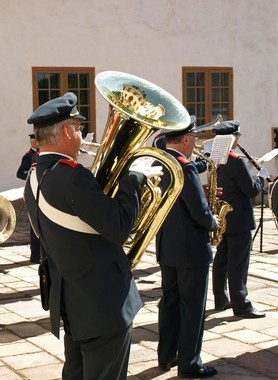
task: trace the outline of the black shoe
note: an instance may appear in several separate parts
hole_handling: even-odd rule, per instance
[[[171,361],[167,363],[159,363],[158,367],[163,371],[170,371],[172,367],[177,366],[178,360],[177,362],[177,358],[176,358]]]
[[[237,317],[244,318],[262,318],[266,316],[267,315],[263,312],[257,310],[253,308],[249,311],[248,311],[240,313],[235,313],[233,314]]]
[[[178,372],[178,376],[182,378],[196,378],[196,379],[200,378],[211,377],[217,374],[217,370],[213,367],[209,367],[204,365],[196,372],[186,373]]]
[[[39,264],[40,263],[40,259],[32,258],[31,256],[30,261],[30,263]]]
[[[217,306],[216,304],[215,306],[215,310],[220,311],[222,311],[232,308],[231,302],[229,301],[225,303],[225,304]]]

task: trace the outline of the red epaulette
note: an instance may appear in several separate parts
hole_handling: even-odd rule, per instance
[[[177,157],[177,160],[181,162],[186,165],[187,164],[188,164],[191,162],[182,156],[178,156],[180,157]]]
[[[68,159],[60,159],[59,162],[60,163],[68,165],[72,167],[73,168],[77,168],[75,167],[82,165],[78,163],[77,163],[72,160]]]
[[[238,158],[241,156],[239,154],[232,152],[230,152],[229,155],[234,158]]]
[[[38,166],[37,165],[37,163],[35,162],[31,164],[31,168]]]

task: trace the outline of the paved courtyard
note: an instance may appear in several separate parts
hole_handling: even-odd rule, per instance
[[[215,313],[210,281],[202,358],[204,363],[216,367],[219,373],[213,378],[224,380],[244,380],[255,379],[259,380],[278,379],[278,245],[278,232],[269,209],[264,209],[262,240],[260,227],[254,241],[248,281],[249,297],[257,309],[266,311],[266,318],[250,320],[234,318],[231,310]],[[0,380],[52,380],[61,379],[61,371],[63,363],[63,341],[55,338],[49,331],[49,315],[41,307],[38,286],[38,265],[29,263],[29,231],[28,222],[20,221],[9,241],[0,247]],[[128,380],[155,380],[178,379],[176,367],[165,373],[158,370],[156,353],[158,337],[157,331],[158,303],[161,295],[160,282],[160,271],[155,259],[154,245],[151,244],[134,272],[133,271],[144,305],[135,320],[128,376]],[[260,217],[260,207],[254,209],[258,221]]]

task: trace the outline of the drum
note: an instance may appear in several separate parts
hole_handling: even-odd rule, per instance
[[[269,183],[268,194],[268,196],[269,206],[272,211],[273,216],[277,229],[278,227],[278,184],[278,177],[277,177],[272,181],[274,182]]]

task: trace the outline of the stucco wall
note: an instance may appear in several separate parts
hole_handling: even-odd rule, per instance
[[[137,75],[158,85],[166,90],[181,101],[181,67],[186,66],[226,66],[234,68],[234,117],[240,120],[243,134],[241,144],[253,155],[259,157],[271,150],[271,127],[278,127],[277,107],[278,103],[278,76],[277,71],[278,49],[278,4],[277,0],[132,0],[83,0],[77,1],[0,0],[1,7],[0,18],[0,40],[2,52],[0,61],[1,91],[0,111],[1,115],[0,138],[1,143],[0,172],[1,179],[0,191],[22,186],[22,181],[16,179],[15,174],[23,154],[28,148],[28,137],[31,127],[26,124],[26,120],[32,112],[32,83],[31,70],[33,66],[73,66],[96,67],[96,73],[105,70],[117,70]],[[97,126],[97,135],[99,140],[106,121],[108,105],[98,93],[96,102]],[[272,175],[277,175],[278,169],[275,159],[267,165]]]

